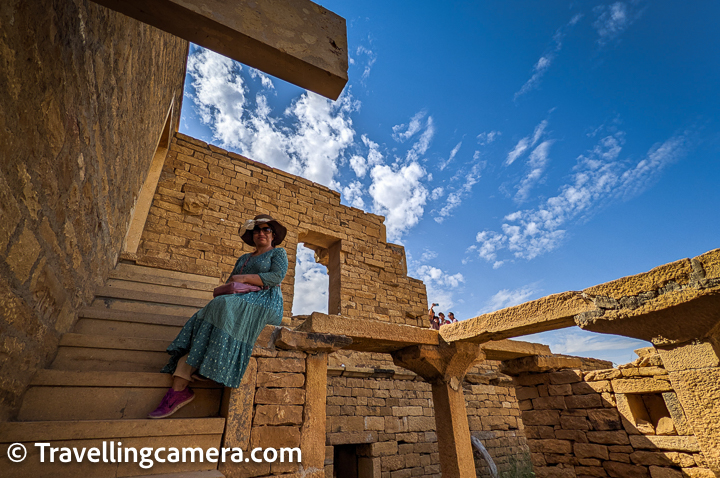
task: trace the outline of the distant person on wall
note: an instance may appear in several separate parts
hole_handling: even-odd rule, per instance
[[[448,323],[456,323],[457,321],[457,319],[455,317],[453,312],[449,312],[448,315]]]
[[[430,308],[428,312],[428,315],[430,324],[430,328],[434,330],[439,330],[440,326],[440,322],[438,316],[435,315],[433,308],[438,305],[437,303],[433,303]]]
[[[285,249],[277,247],[285,238],[287,231],[285,227],[269,215],[258,215],[240,228],[239,234],[244,242],[255,248],[254,252],[240,256],[222,291],[213,300],[191,317],[166,351],[172,356],[161,372],[173,374],[173,383],[156,410],[148,414],[149,418],[163,418],[171,415],[194,399],[194,393],[187,385],[196,380],[212,380],[234,389],[239,386],[248,364],[257,337],[266,325],[280,325],[283,313],[283,301],[280,285],[287,272],[288,261]],[[228,288],[236,289],[238,293],[225,293]]]
[[[440,326],[445,325],[447,322],[445,316],[443,312],[441,312],[438,314],[439,324]]]

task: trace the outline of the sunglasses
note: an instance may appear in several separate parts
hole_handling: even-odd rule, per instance
[[[273,232],[272,228],[268,227],[260,227],[262,228],[257,228],[253,229],[253,234],[258,234],[262,233],[265,234],[269,234],[273,233]]]

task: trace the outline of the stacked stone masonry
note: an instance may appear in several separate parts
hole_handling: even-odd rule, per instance
[[[396,323],[422,326],[425,318],[426,291],[423,282],[407,276],[404,247],[386,243],[384,217],[341,205],[339,193],[318,184],[267,166],[178,133],[171,144],[135,260],[139,264],[227,278],[238,257],[252,249],[239,238],[238,229],[243,223],[257,214],[270,214],[289,228],[284,245],[291,265],[282,287],[285,303],[285,316],[290,319],[293,299],[296,251],[299,242],[316,251],[318,261],[328,266],[330,278],[330,313]]]
[[[641,356],[635,362],[613,369],[586,371],[574,368],[538,373],[517,373],[514,378],[526,438],[530,449],[535,472],[538,477],[611,477],[630,478],[641,477],[664,478],[686,477],[709,478],[715,476],[708,466],[683,410],[673,390],[659,354],[650,348],[639,350]]]
[[[326,478],[339,477],[350,472],[344,468],[348,462],[347,454],[357,456],[358,476],[369,476],[386,478],[411,477],[441,477],[431,386],[411,372],[394,366],[386,354],[350,353],[342,350],[331,355],[328,373]],[[463,385],[471,434],[482,441],[501,473],[530,468],[528,449],[525,440],[514,388],[509,377],[497,373],[498,363],[489,361],[471,369]],[[476,472],[478,477],[491,477],[486,461],[476,456]],[[334,458],[343,461],[339,465],[334,463]]]
[[[53,357],[60,336],[74,324],[77,309],[86,303],[117,261],[136,200],[172,104],[171,127],[178,124],[188,42],[85,0],[69,0],[64,2],[7,0],[0,9],[0,57],[0,198],[0,420],[11,418],[17,411],[24,391],[35,370],[45,367]]]

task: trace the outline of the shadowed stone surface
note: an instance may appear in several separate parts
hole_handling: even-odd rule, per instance
[[[157,0],[150,2],[139,0],[94,0],[98,3],[148,24],[282,79],[336,100],[348,80],[348,59],[346,26],[343,18],[308,0],[239,0],[232,2],[217,0]]]
[[[0,8],[0,111],[0,262],[8,264],[0,279],[0,348],[7,356],[0,383],[0,421],[12,417],[19,405],[19,399],[33,373],[54,353],[59,335],[69,330],[76,317],[76,310],[89,300],[118,257],[138,192],[144,180],[172,101],[176,108],[171,123],[175,130],[180,112],[187,42],[93,3],[69,0],[64,2],[6,0]]]

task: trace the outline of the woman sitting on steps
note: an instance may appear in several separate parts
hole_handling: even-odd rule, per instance
[[[239,232],[244,243],[255,247],[254,252],[243,255],[238,259],[227,283],[232,281],[261,287],[258,291],[241,294],[219,295],[191,317],[166,351],[172,356],[161,372],[173,374],[173,383],[156,410],[149,414],[148,418],[163,418],[171,415],[194,399],[194,393],[188,386],[192,381],[209,379],[233,388],[239,386],[248,364],[255,342],[265,325],[279,325],[282,319],[283,303],[280,285],[287,271],[288,261],[285,249],[276,247],[285,239],[287,229],[268,215],[259,215],[245,223]]]

